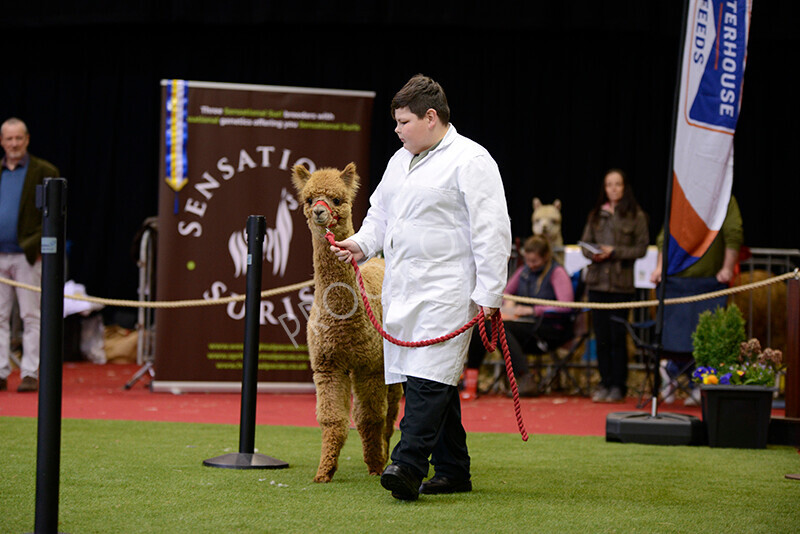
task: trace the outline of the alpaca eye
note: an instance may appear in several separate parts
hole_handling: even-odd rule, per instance
[[[306,198],[306,203],[310,206],[312,204],[312,200],[313,199],[309,198],[307,200]]]
[[[335,206],[339,206],[341,204],[341,200],[338,198],[334,198],[333,201],[333,203]]]

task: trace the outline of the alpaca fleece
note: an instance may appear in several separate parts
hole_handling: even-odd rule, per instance
[[[309,353],[316,391],[316,416],[322,431],[321,457],[314,482],[330,482],[337,468],[339,455],[347,437],[351,414],[351,395],[353,399],[352,417],[362,442],[364,460],[371,475],[381,475],[389,455],[389,444],[397,417],[402,389],[400,384],[386,385],[384,380],[383,357],[383,340],[370,321],[363,304],[352,265],[337,259],[324,236],[327,228],[333,232],[338,242],[353,235],[352,206],[360,181],[354,164],[350,163],[342,170],[323,168],[311,173],[303,166],[294,166],[292,180],[307,220],[312,239],[315,291],[307,329]],[[382,316],[381,295],[384,267],[383,259],[371,259],[360,267],[369,302],[377,318]]]

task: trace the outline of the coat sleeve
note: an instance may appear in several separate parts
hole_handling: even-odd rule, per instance
[[[28,170],[25,177],[20,205],[20,210],[18,232],[18,242],[24,253],[29,264],[33,265],[40,254],[42,231],[42,211],[36,207],[36,186],[43,184],[46,177],[60,177],[60,172],[56,167],[47,161],[31,155]]]
[[[476,271],[476,286],[470,298],[478,305],[488,307],[499,308],[502,302],[503,292],[506,284],[511,246],[511,231],[503,184],[497,165],[487,153],[472,158],[459,173],[459,187],[466,205],[469,221],[469,232]]]
[[[365,218],[359,231],[349,238],[358,244],[367,259],[374,256],[383,249],[384,238],[386,233],[387,223],[386,206],[383,192],[385,188],[382,187],[385,182],[388,171],[388,167],[386,172],[370,198],[370,205]]]
[[[589,243],[595,243],[594,237],[593,230],[591,222],[589,218],[587,218],[587,221],[583,230],[580,240]],[[588,251],[582,247],[580,249],[583,255],[588,259],[592,259],[592,254]]]
[[[738,251],[741,247],[744,241],[743,227],[741,213],[736,198],[731,196],[726,215],[721,229],[725,243],[725,248]]]

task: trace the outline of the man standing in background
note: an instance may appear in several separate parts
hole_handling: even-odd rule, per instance
[[[26,124],[18,118],[8,118],[0,128],[0,141],[5,153],[0,165],[2,170],[0,177],[0,276],[22,283],[40,287],[41,281],[41,258],[42,214],[36,206],[36,186],[43,183],[45,177],[59,177],[59,170],[48,162],[33,156],[27,152],[30,137]],[[21,363],[21,380],[17,392],[34,392],[38,390],[40,318],[40,293],[0,283],[0,392],[8,388],[7,380],[10,373],[10,317],[16,293],[23,329],[23,355]]]

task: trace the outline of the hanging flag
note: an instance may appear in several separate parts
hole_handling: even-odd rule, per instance
[[[187,83],[182,80],[169,80],[167,87],[165,137],[165,143],[167,148],[165,157],[166,181],[170,188],[175,191],[174,202],[174,213],[178,213],[178,192],[187,184],[187,157],[186,153],[187,137],[187,116],[188,98]]]
[[[706,252],[722,226],[730,199],[733,174],[733,138],[741,107],[742,91],[752,4],[752,0],[688,0],[689,7],[681,73],[679,105],[676,129],[668,254],[668,274],[678,273],[693,264]]]

